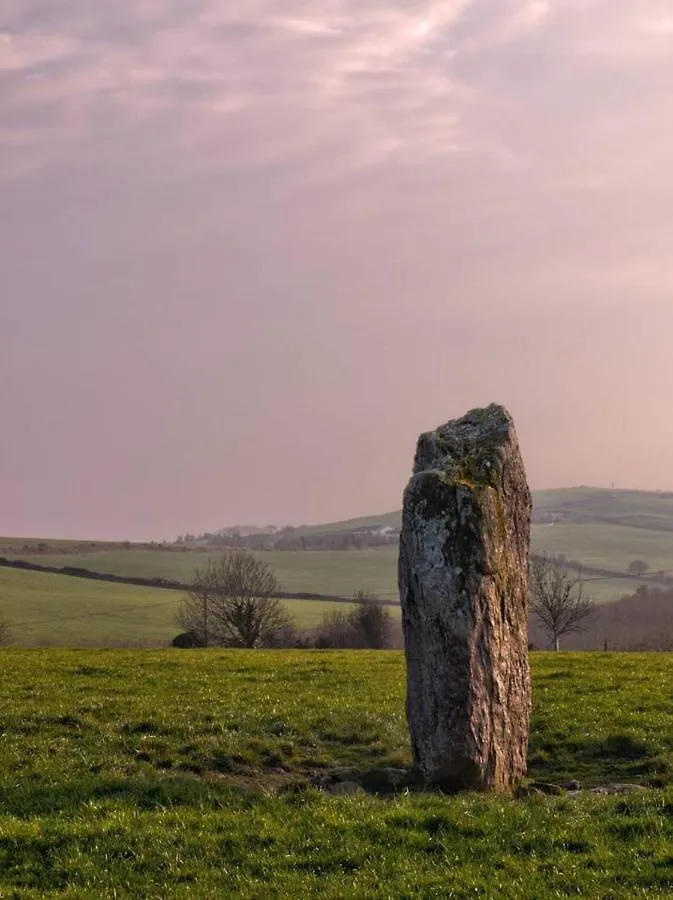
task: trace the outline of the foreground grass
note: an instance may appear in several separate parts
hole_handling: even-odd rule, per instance
[[[523,800],[424,793],[379,793],[386,768],[410,765],[403,711],[403,658],[395,652],[7,651],[1,655],[0,774],[0,896],[33,897],[225,897],[465,897],[654,896],[673,890],[673,659],[667,656],[539,654],[534,657],[535,711],[530,751],[531,777],[559,785],[572,776],[587,785],[621,781],[657,786],[613,797],[585,792],[578,797],[535,795]],[[311,786],[319,776],[346,766],[366,789],[339,797]]]
[[[180,629],[175,623],[175,615],[183,593],[176,591],[102,582],[45,573],[0,568],[0,619],[8,622],[12,630],[12,643],[20,647],[109,647],[113,646],[166,647]],[[284,604],[301,628],[315,627],[327,611],[343,608],[343,604],[321,601],[289,600]]]

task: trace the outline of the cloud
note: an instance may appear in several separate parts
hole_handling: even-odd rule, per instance
[[[21,384],[21,403],[8,406],[9,460],[38,508],[52,487],[38,473],[92,471],[116,495],[121,483],[141,506],[119,515],[119,532],[159,502],[175,507],[174,489],[193,494],[196,527],[210,497],[214,526],[238,490],[242,517],[255,516],[245,504],[253,483],[263,505],[276,490],[278,517],[325,519],[351,515],[355,483],[367,490],[391,449],[453,409],[507,394],[527,412],[530,439],[538,440],[540,415],[558,420],[540,455],[538,484],[563,477],[552,467],[574,453],[573,478],[584,482],[586,446],[566,439],[577,431],[577,403],[595,431],[626,421],[637,434],[646,397],[656,423],[670,393],[670,270],[673,126],[670,110],[673,56],[669,0],[113,0],[3,0],[0,24],[0,186],[5,214],[0,221],[8,302],[0,305],[0,364],[6,384]],[[60,480],[54,520],[85,489]],[[356,497],[364,512],[388,506],[382,494]],[[145,492],[158,461],[166,460],[165,483]],[[314,480],[310,505],[296,505]],[[622,408],[629,391],[633,396],[631,420]],[[388,448],[371,468],[372,448]],[[328,514],[323,489],[336,498]]]
[[[460,114],[467,88],[451,75],[451,32],[471,6],[470,0],[439,0],[398,5],[374,0],[335,0],[305,4],[251,0],[247,3],[195,0],[189,4],[122,1],[113,5],[77,1],[47,6],[37,0],[11,3],[3,35],[0,71],[7,84],[1,125],[6,153],[20,145],[23,165],[33,156],[36,167],[63,164],[90,142],[104,143],[123,136],[125,140],[161,135],[167,154],[179,151],[191,166],[267,165],[271,157],[283,159],[325,149],[327,170],[329,151],[346,136],[352,152],[337,154],[333,168],[368,166],[392,157],[421,159],[453,152],[461,147]],[[12,119],[32,117],[31,128],[12,126]],[[43,110],[52,110],[46,122]]]
[[[667,0],[638,4],[620,0],[570,0],[562,5],[539,0],[412,0],[402,5],[386,0],[284,0],[192,0],[188,2],[149,0],[96,4],[79,0],[49,5],[37,0],[10,0],[0,46],[0,75],[4,82],[0,124],[0,157],[4,178],[77,167],[83,159],[100,168],[142,167],[168,178],[188,178],[202,173],[281,172],[285,183],[335,182],[373,172],[393,174],[423,169],[443,179],[447,171],[494,180],[527,178],[528,190],[606,192],[642,174],[643,155],[673,152],[673,136],[667,113],[673,54],[673,32]]]

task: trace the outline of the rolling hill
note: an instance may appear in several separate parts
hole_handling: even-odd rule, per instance
[[[673,493],[610,490],[583,487],[535,492],[532,547],[581,564],[589,593],[600,603],[632,594],[643,580],[626,574],[630,561],[643,560],[654,584],[673,574]],[[169,594],[151,588],[101,584],[62,576],[0,570],[0,619],[26,623],[17,636],[21,643],[100,644],[105,636],[116,643],[162,644],[173,632],[174,602]],[[0,538],[0,556],[31,560],[45,565],[80,567],[126,577],[138,576],[188,581],[216,548],[145,545],[40,539]],[[397,547],[394,543],[366,550],[272,550],[259,553],[275,572],[284,591],[311,592],[349,597],[357,590],[371,591],[390,601],[397,598]],[[400,511],[304,527],[306,534],[335,533],[380,525],[399,527]],[[327,607],[290,601],[306,625],[315,623]]]
[[[659,492],[582,487],[533,491],[533,524],[557,523],[591,525],[617,525],[651,531],[673,532],[673,492]],[[320,534],[346,531],[379,525],[399,528],[401,524],[401,509],[390,512],[334,522],[305,526],[296,529],[296,533],[316,535]]]

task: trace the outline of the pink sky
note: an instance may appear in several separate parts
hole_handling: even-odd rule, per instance
[[[3,288],[0,304],[0,376],[4,394],[0,456],[0,535],[154,539],[246,522],[282,524],[331,520],[399,508],[418,433],[488,401],[504,403],[515,417],[532,488],[585,484],[673,490],[673,11],[670,0],[404,0],[132,0],[108,3],[5,0],[0,18],[0,247]]]

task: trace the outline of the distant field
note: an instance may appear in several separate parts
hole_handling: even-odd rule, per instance
[[[604,489],[588,487],[574,488],[534,492],[534,508],[537,513],[553,513],[562,517],[563,521],[581,524],[591,523],[596,524],[601,523],[673,532],[673,492],[660,492]]]
[[[0,619],[7,621],[12,628],[12,644],[21,647],[101,647],[124,646],[157,647],[166,646],[179,630],[173,620],[181,594],[177,591],[113,584],[50,574],[14,570],[0,567]],[[343,608],[343,604],[317,601],[289,600],[284,602],[300,627],[309,628],[318,624],[326,611]]]
[[[604,898],[612,900],[670,896],[673,889],[673,657],[669,654],[533,654],[533,717],[529,752],[530,792],[517,799],[466,793],[450,796],[395,783],[409,776],[410,754],[404,712],[404,661],[398,652],[124,651],[7,651],[2,652],[0,771],[0,898],[123,898],[323,898],[329,900],[404,898]],[[576,778],[584,789],[573,796],[562,786]]]
[[[567,524],[559,523],[551,525],[534,525],[532,529],[534,548],[556,554],[563,553],[569,558],[579,559],[585,564],[624,572],[633,558],[647,561],[651,570],[673,570],[673,533],[648,530],[617,525],[593,524]]]
[[[673,492],[662,492],[627,490],[587,487],[575,487],[532,492],[535,513],[554,513],[566,522],[581,524],[589,522],[597,523],[601,522],[673,532]],[[336,522],[301,527],[296,533],[315,535],[376,525],[401,526],[401,510],[390,512]]]
[[[13,643],[22,646],[93,646],[125,644],[143,646],[165,646],[179,629],[172,623],[178,596],[175,592],[99,582],[61,576],[0,568],[0,616],[12,625]]]
[[[583,580],[583,588],[585,595],[589,597],[596,603],[608,603],[620,599],[624,596],[633,594],[640,584],[640,581],[629,579],[597,579],[587,578]]]
[[[357,590],[373,591],[389,597],[397,594],[397,547],[361,551],[270,551],[256,554],[273,569],[284,591],[315,592],[349,597]],[[59,566],[80,566],[99,572],[129,576],[160,577],[188,582],[192,578],[197,567],[205,563],[211,553],[195,551],[125,550],[116,549],[109,551],[70,554],[42,554],[29,558],[41,564]]]
[[[378,526],[389,526],[398,529],[401,525],[401,510],[391,512],[317,525],[302,525],[293,532],[298,535],[308,535],[325,534],[348,531],[355,529]]]
[[[536,511],[555,519],[554,524],[534,524],[532,530],[533,549],[581,561],[586,566],[624,572],[633,559],[643,559],[653,571],[673,571],[673,494],[584,488],[573,488],[534,493]],[[349,597],[358,590],[373,592],[387,599],[397,599],[397,546],[387,546],[378,549],[359,551],[269,551],[258,555],[273,568],[284,591],[314,592]],[[99,572],[127,576],[157,577],[188,582],[209,556],[207,552],[149,549],[144,546],[81,541],[60,541],[31,538],[0,538],[0,554],[56,566],[79,566]],[[587,589],[598,602],[616,599],[635,590],[640,583],[632,578],[591,580],[587,582]],[[364,518],[307,527],[299,531],[314,534],[376,524],[399,524],[398,511]],[[99,591],[121,591],[120,587],[98,586]],[[301,617],[308,622],[310,607],[302,607]],[[89,598],[92,588],[88,585],[82,589]],[[39,542],[44,546],[36,553]]]
[[[372,591],[387,599],[397,599],[397,547],[389,546],[378,549],[361,551],[273,551],[258,554],[276,573],[283,590],[303,592],[310,591],[348,597],[358,590]],[[636,558],[645,559],[653,570],[673,570],[673,535],[620,526],[598,525],[555,524],[532,526],[532,541],[534,549],[554,554],[563,553],[570,559],[578,559],[586,565],[625,572],[630,561]],[[210,554],[198,551],[114,550],[81,553],[41,554],[30,559],[43,564],[59,566],[69,565],[85,567],[94,571],[130,576],[159,577],[189,582],[198,566],[204,563]],[[622,581],[606,580],[591,582],[591,591],[599,601],[614,599],[635,590],[639,582],[626,578]]]

